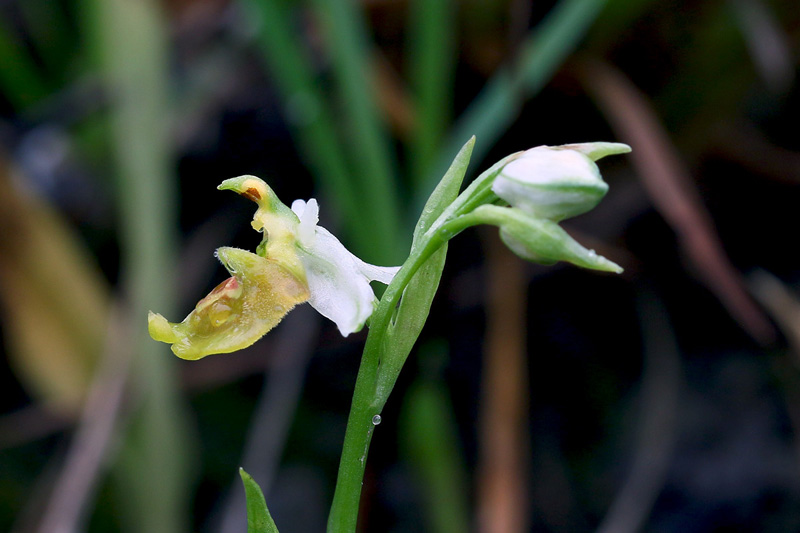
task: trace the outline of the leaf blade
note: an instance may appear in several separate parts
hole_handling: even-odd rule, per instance
[[[423,264],[409,282],[404,291],[393,321],[389,323],[385,338],[381,350],[381,365],[376,386],[377,395],[382,403],[386,401],[405,362],[425,323],[440,282],[446,259],[447,244],[444,244]],[[421,237],[458,196],[467,169],[476,139],[472,137],[461,149],[440,182],[431,194],[416,225],[412,250],[412,254]]]
[[[252,477],[241,467],[239,471],[244,487],[246,498],[248,533],[278,533],[278,530],[268,510],[262,490]]]

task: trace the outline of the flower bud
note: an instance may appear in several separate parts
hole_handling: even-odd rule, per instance
[[[624,144],[598,142],[558,146],[539,146],[526,151],[505,166],[493,181],[492,189],[501,199],[533,216],[557,222],[586,212],[595,207],[608,191],[608,185],[603,181],[595,161],[607,155],[630,152],[630,147]]]
[[[487,205],[475,209],[473,215],[482,221],[499,227],[501,239],[516,255],[533,262],[549,265],[562,260],[584,268],[617,273],[622,272],[622,268],[618,265],[579,244],[555,222],[530,215],[519,209]]]

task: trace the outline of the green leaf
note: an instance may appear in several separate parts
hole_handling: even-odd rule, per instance
[[[433,223],[457,197],[467,170],[475,143],[474,135],[461,148],[443,177],[431,194],[424,206],[414,232],[414,244],[416,245],[420,236],[428,230]]]
[[[278,530],[268,510],[262,490],[250,475],[240,467],[239,472],[242,479],[246,495],[247,509],[248,533],[278,533]]]
[[[439,284],[446,259],[447,245],[443,244],[423,265],[409,282],[404,292],[394,320],[389,326],[383,345],[380,370],[376,388],[378,397],[382,404],[386,401],[408,356],[426,321]]]
[[[394,317],[390,323],[383,341],[381,351],[381,365],[376,389],[378,398],[383,402],[387,399],[404,364],[426,321],[439,284],[446,259],[447,245],[443,244],[421,267],[408,283]],[[420,238],[457,197],[468,166],[475,140],[474,136],[461,149],[448,170],[429,198],[425,206],[415,229],[412,253]]]

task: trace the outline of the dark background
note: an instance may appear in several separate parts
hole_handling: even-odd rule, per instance
[[[361,519],[362,531],[629,532],[800,531],[800,306],[795,288],[800,280],[796,233],[800,178],[799,93],[800,11],[792,0],[547,2],[463,0],[337,2],[141,0],[5,0],[0,3],[0,322],[0,530],[49,532],[47,524],[69,525],[79,531],[245,531],[237,469],[242,464],[262,486],[281,532],[322,531],[325,523],[365,331],[342,339],[334,325],[303,305],[262,341],[239,353],[183,362],[145,336],[145,312],[151,308],[176,321],[225,276],[212,251],[222,245],[254,249],[259,237],[249,227],[253,204],[214,189],[223,179],[246,173],[263,177],[283,200],[319,198],[322,223],[363,259],[378,264],[402,263],[419,209],[458,147],[473,133],[478,139],[468,179],[509,153],[539,145],[606,140],[629,143],[634,153],[599,162],[611,192],[596,210],[564,224],[576,239],[626,268],[620,276],[524,263],[503,249],[492,227],[469,231],[455,238],[428,323],[376,428],[365,478]],[[332,130],[319,125],[327,112]]]

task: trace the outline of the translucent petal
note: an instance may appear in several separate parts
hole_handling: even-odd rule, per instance
[[[375,296],[369,282],[375,280],[389,284],[399,268],[379,267],[365,263],[348,251],[340,241],[327,230],[317,225],[319,207],[315,199],[311,199],[307,203],[301,200],[294,201],[291,208],[300,219],[299,231],[298,254],[305,269],[310,293],[309,303],[321,314],[335,323],[342,335],[346,336],[361,329],[373,311]]]
[[[300,199],[294,201],[291,207],[292,211],[296,214],[300,221],[297,231],[297,237],[302,247],[309,248],[313,246],[315,239],[315,232],[318,220],[319,208],[317,201],[313,198],[306,202]]]
[[[398,269],[372,266],[365,263],[349,252],[332,234],[322,227],[317,227],[315,243],[311,250],[300,248],[299,255],[306,271],[310,294],[309,303],[321,314],[335,323],[343,336],[360,330],[373,311],[375,296],[369,282],[374,279],[388,284]]]

